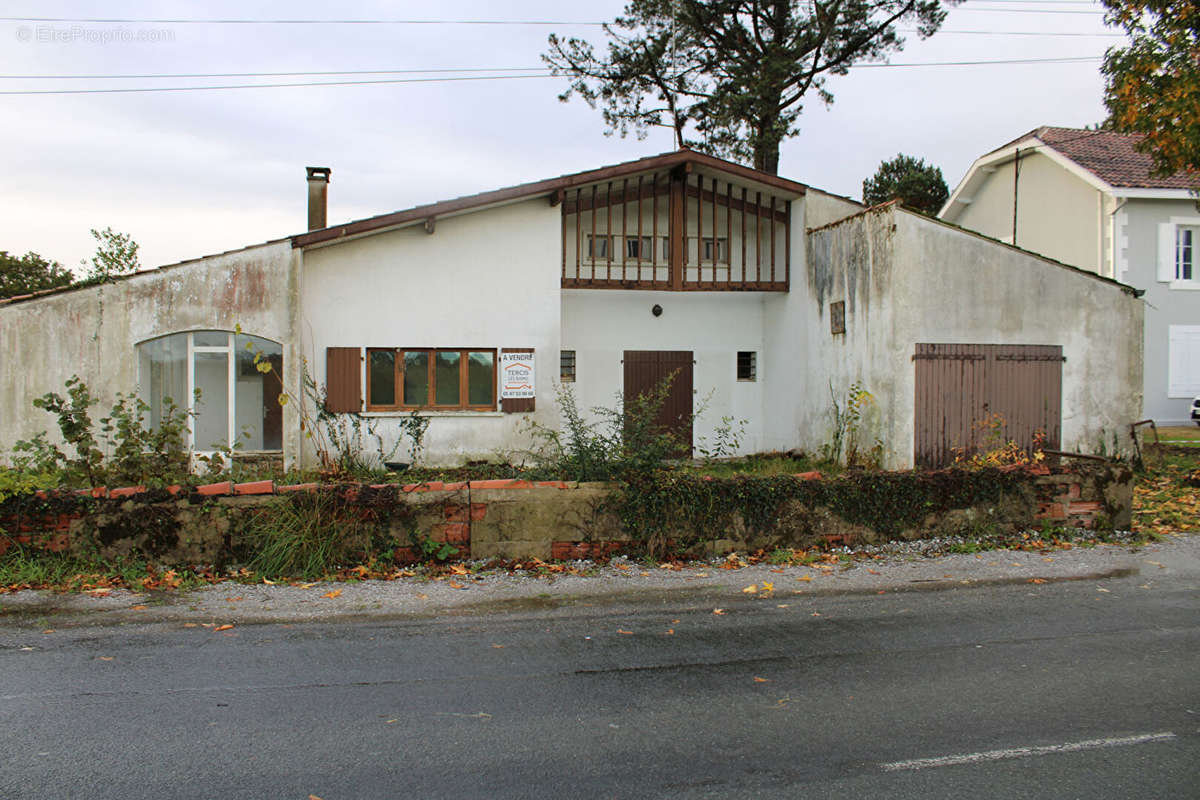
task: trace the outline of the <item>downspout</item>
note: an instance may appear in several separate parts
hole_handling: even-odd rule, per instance
[[[1014,168],[1013,191],[1013,207],[1012,230],[1012,244],[1017,247],[1018,196],[1018,190],[1020,166],[1020,158],[1021,152],[1018,146],[1014,151]]]

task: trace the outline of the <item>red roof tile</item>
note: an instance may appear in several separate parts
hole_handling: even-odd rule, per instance
[[[1188,189],[1200,186],[1200,175],[1181,172],[1165,177],[1151,177],[1152,157],[1135,149],[1144,137],[1140,134],[1128,134],[1102,130],[1091,130],[1043,126],[1010,143],[1005,148],[1031,138],[1036,138],[1114,187],[1139,188]]]

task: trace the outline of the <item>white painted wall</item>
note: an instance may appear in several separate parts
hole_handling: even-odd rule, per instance
[[[553,384],[557,378],[560,328],[561,211],[540,198],[437,220],[433,235],[416,226],[306,250],[300,304],[304,346],[315,381],[325,383],[325,348],[330,347],[535,348],[536,419],[556,421]],[[426,437],[426,462],[450,464],[494,457],[529,444],[521,428],[529,414],[466,412],[428,412],[431,422]],[[396,437],[398,411],[371,415],[389,445]],[[403,447],[395,458],[406,461]]]
[[[1063,366],[1063,448],[1090,452],[1117,431],[1124,439],[1141,406],[1141,353],[1142,305],[1128,290],[1114,283],[987,240],[908,211],[891,207],[861,215],[813,234],[809,242],[809,293],[814,304],[845,295],[847,330],[843,352],[833,355],[831,344],[816,346],[837,381],[861,379],[875,396],[880,414],[867,435],[877,432],[886,445],[885,464],[893,468],[911,466],[913,459],[915,372],[911,358],[917,343],[1028,344],[1061,345],[1067,360]],[[827,329],[816,335],[833,340]]]
[[[613,408],[623,389],[623,353],[627,350],[691,350],[694,355],[694,411],[706,407],[693,426],[693,446],[711,443],[723,415],[746,421],[739,454],[760,451],[766,439],[764,427],[763,398],[769,374],[764,366],[763,312],[765,293],[739,292],[674,292],[580,289],[562,291],[562,349],[576,350],[576,383],[572,386],[578,406],[584,410],[600,407]],[[736,381],[736,351],[758,352],[758,381],[751,382]],[[656,318],[650,310],[657,304],[662,306],[663,314]]]
[[[57,439],[57,425],[51,416],[32,407],[32,400],[51,390],[62,394],[65,379],[78,374],[101,404],[92,411],[94,420],[105,415],[118,392],[137,393],[139,380],[136,344],[165,334],[202,329],[231,330],[240,325],[245,332],[283,343],[285,388],[295,394],[299,387],[298,357],[292,312],[297,262],[288,241],[257,246],[141,273],[112,283],[61,292],[30,300],[0,304],[0,451],[7,452],[14,442],[46,429]],[[284,451],[287,458],[299,450],[299,423],[291,410],[284,408]]]

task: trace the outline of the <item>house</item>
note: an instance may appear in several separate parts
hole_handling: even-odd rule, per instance
[[[873,209],[799,183],[686,149],[330,226],[325,217],[330,170],[308,168],[309,230],[286,238],[135,274],[111,284],[48,292],[0,303],[0,451],[48,426],[50,419],[30,410],[30,401],[77,373],[102,399],[139,389],[157,419],[168,410],[163,399],[201,397],[187,436],[197,452],[240,441],[244,452],[309,465],[315,457],[301,419],[313,410],[312,386],[326,388],[325,408],[372,422],[390,447],[413,412],[430,419],[423,457],[432,464],[491,458],[529,448],[528,422],[559,426],[556,390],[570,386],[581,409],[608,405],[672,377],[666,417],[696,449],[716,440],[724,417],[743,428],[739,452],[819,448],[833,436],[835,410],[855,383],[874,397],[855,429],[864,449],[874,446],[888,468],[942,463],[980,437],[979,423],[1003,417],[1009,435],[1027,444],[1040,429],[1052,445],[1089,448],[1111,432],[1125,430],[1140,410],[1142,307],[1132,288],[888,204]],[[279,393],[298,400],[279,407]]]
[[[1200,207],[1191,191],[1200,186],[1200,176],[1181,173],[1167,177],[1151,177],[1151,157],[1136,150],[1141,135],[1043,126],[977,159],[938,215],[944,220],[1130,285],[1144,292],[1146,307],[1143,347],[1145,355],[1142,417],[1155,419],[1159,424],[1185,424],[1192,398],[1200,393]]]

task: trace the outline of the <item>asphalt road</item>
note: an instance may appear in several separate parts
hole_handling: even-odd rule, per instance
[[[441,798],[709,798],[912,797],[1196,798],[1200,792],[1200,584],[1194,564],[1121,578],[877,594],[757,596],[717,593],[488,614],[328,623],[241,625],[225,632],[177,621],[142,625],[81,624],[46,634],[25,624],[0,627],[0,798]]]

